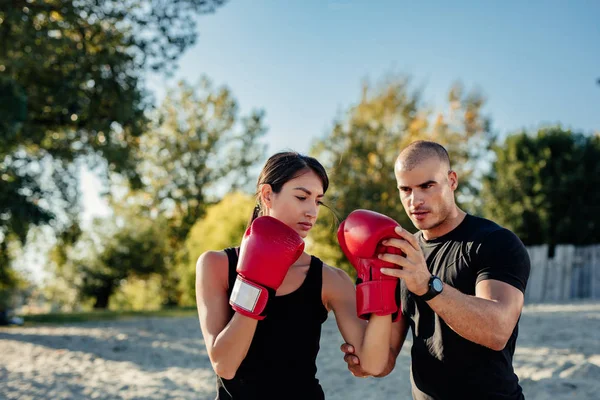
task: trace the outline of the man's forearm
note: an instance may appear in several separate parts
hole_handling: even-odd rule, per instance
[[[510,327],[510,321],[507,320],[505,311],[499,302],[464,294],[452,287],[446,284],[442,293],[428,302],[433,311],[442,318],[447,325],[462,337],[473,342],[495,350],[502,350],[505,346],[508,339],[514,327]]]

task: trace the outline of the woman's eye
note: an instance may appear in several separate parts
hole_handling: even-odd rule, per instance
[[[302,201],[306,200],[306,197],[302,197],[296,196],[300,201]]]

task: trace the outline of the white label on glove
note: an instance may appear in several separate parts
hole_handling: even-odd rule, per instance
[[[235,282],[231,295],[230,300],[239,307],[246,310],[250,312],[254,312],[257,302],[261,293],[262,288],[255,286],[251,285],[251,283],[243,280],[238,276]]]

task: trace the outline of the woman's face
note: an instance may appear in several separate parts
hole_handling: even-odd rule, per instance
[[[262,203],[266,209],[264,215],[268,215],[278,219],[293,229],[303,238],[305,238],[314,225],[318,216],[319,208],[323,195],[323,185],[321,179],[311,169],[301,175],[286,182],[279,193],[274,193],[270,185],[262,185],[261,192]]]

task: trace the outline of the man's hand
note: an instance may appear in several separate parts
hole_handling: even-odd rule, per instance
[[[428,269],[423,253],[417,242],[416,238],[409,232],[399,227],[394,230],[402,239],[391,238],[383,241],[384,245],[400,249],[406,256],[386,253],[378,255],[380,259],[400,266],[400,269],[385,268],[380,270],[384,274],[396,277],[404,281],[408,290],[418,296],[425,294],[428,290],[431,273]]]
[[[363,370],[360,364],[360,360],[354,353],[354,347],[347,343],[341,344],[340,350],[345,353],[344,360],[348,364],[348,369],[355,377],[364,378],[372,376],[379,378],[384,377],[390,374],[394,368],[396,363],[396,359],[400,350],[396,351],[390,348],[390,352],[388,362],[383,372],[377,375],[370,375]],[[402,343],[405,339],[401,339]]]
[[[348,370],[356,377],[364,378],[371,376],[364,371],[360,365],[360,360],[354,353],[354,347],[347,343],[341,344],[340,350],[345,353],[344,360],[348,366]]]

